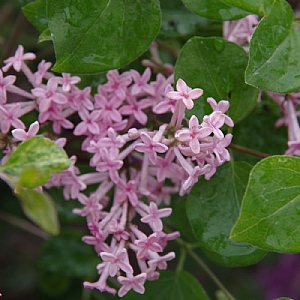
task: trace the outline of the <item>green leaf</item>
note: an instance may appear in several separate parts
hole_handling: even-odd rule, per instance
[[[52,273],[58,273],[63,276],[72,277],[91,277],[97,273],[96,266],[100,263],[100,259],[96,255],[92,246],[86,244],[81,240],[82,234],[73,231],[71,232],[61,232],[61,234],[53,237],[45,242],[38,257],[37,263],[38,267],[44,271]]]
[[[145,284],[145,292],[143,295],[135,293],[134,291],[130,291],[130,292],[122,298],[125,300],[165,300],[165,299],[172,300],[184,300],[188,299],[199,300],[208,300],[206,293],[196,279],[190,274],[184,271],[176,272],[162,271],[158,280],[154,281],[147,281]]]
[[[252,1],[246,0],[225,0],[223,1],[227,4],[247,11],[261,16],[265,15],[270,9],[274,0],[250,0]]]
[[[186,197],[184,197],[184,199],[177,204],[173,209],[171,217],[171,219],[176,227],[179,231],[180,232],[180,236],[184,238],[193,243],[196,243],[197,241],[194,234],[189,222],[186,211]]]
[[[132,61],[142,54],[149,46],[158,33],[161,25],[161,13],[159,4],[159,0],[140,0],[136,1],[124,0],[105,0],[101,1],[95,0],[76,1],[70,0],[48,0],[47,3],[49,25],[53,38],[57,61],[53,69],[58,72],[85,73],[100,72],[121,67]]]
[[[17,189],[16,196],[20,199],[20,203],[23,210],[26,215],[42,229],[47,233],[55,235],[59,233],[59,224],[57,216],[57,212],[51,198],[47,194],[38,192],[34,190],[30,189]]]
[[[256,104],[258,95],[258,90],[250,86],[245,84],[243,78],[247,63],[247,55],[241,47],[233,43],[224,40],[220,38],[208,38],[194,37],[187,42],[182,49],[175,67],[175,79],[182,78],[190,86],[194,88],[198,87],[203,89],[204,93],[201,98],[194,101],[195,105],[193,109],[187,112],[189,117],[194,114],[200,118],[207,114],[211,113],[210,105],[206,101],[206,97],[212,97],[217,100],[230,100],[230,108],[228,113],[236,123],[246,117],[252,110]]]
[[[269,13],[262,19],[254,33],[250,43],[250,56],[245,78],[247,83],[261,89],[281,93],[286,93],[294,91],[300,88],[300,53],[298,50],[300,46],[300,31],[293,29],[294,14],[290,6],[286,1],[280,0],[275,0]]]
[[[46,41],[52,41],[51,33],[49,28],[46,28],[40,35],[38,39],[38,43],[40,43]]]
[[[59,172],[67,168],[71,165],[71,161],[68,158],[64,150],[51,141],[42,137],[33,137],[21,143],[10,156],[4,165],[0,166],[0,171],[6,173],[12,180],[13,185],[19,184],[24,187],[33,188],[41,185],[45,183],[49,180],[51,174]]]
[[[158,39],[178,39],[183,38],[187,39],[196,35],[207,36],[222,36],[222,23],[220,22],[210,20],[197,15],[189,11],[182,5],[181,7],[174,9],[162,9],[162,24]]]
[[[240,243],[229,239],[230,230],[236,221],[239,215],[240,205],[247,182],[251,166],[244,162],[231,162],[220,167],[215,175],[208,181],[201,179],[192,189],[188,197],[186,206],[188,218],[196,236],[200,242],[202,247],[207,251],[209,257],[224,265],[231,266],[239,266],[252,264],[260,260],[266,253],[246,243]]]
[[[300,252],[300,171],[300,158],[285,156],[272,156],[261,161],[255,165],[250,174],[249,181],[244,197],[239,218],[233,228],[231,232],[230,238],[236,241],[241,241],[250,243],[266,250],[289,253]]]
[[[27,19],[37,28],[40,33],[41,33],[48,28],[48,21],[46,13],[46,0],[38,0],[34,2],[32,2],[23,7],[22,6],[22,10]]]
[[[243,17],[249,14],[249,12],[232,5],[225,3],[228,1],[216,0],[183,0],[183,2],[187,7],[188,9],[197,14],[206,18],[220,20],[229,20],[238,19]]]

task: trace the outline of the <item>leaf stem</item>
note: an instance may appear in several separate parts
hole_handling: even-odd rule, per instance
[[[185,262],[187,252],[185,248],[181,246],[180,249],[180,256],[178,264],[176,270],[178,272],[182,270]]]
[[[251,155],[256,156],[263,159],[270,156],[270,154],[265,153],[255,150],[244,147],[233,143],[232,143],[228,146],[231,148],[238,151],[246,153]]]
[[[226,296],[228,300],[235,300],[235,299],[222,283],[209,268],[199,257],[194,251],[190,250],[188,250],[188,253],[196,262],[207,274],[214,282],[223,292]]]
[[[209,268],[199,257],[193,250],[194,246],[185,242],[183,239],[179,238],[178,237],[175,241],[181,246],[181,248],[185,249],[186,251],[195,261],[207,274],[212,280],[226,296],[228,300],[235,300],[235,299],[222,283],[216,276]],[[178,265],[177,268],[178,270]]]
[[[0,212],[0,220],[1,220],[23,230],[41,238],[47,240],[50,236],[50,235],[41,230],[37,227],[33,225],[28,221],[22,219],[18,217],[12,215],[8,213],[1,211]]]

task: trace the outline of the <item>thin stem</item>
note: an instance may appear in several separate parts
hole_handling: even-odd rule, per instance
[[[0,220],[1,220],[10,224],[21,229],[34,235],[40,237],[45,240],[49,238],[50,236],[46,233],[37,227],[31,224],[30,222],[17,217],[5,212],[1,211],[0,212]]]
[[[194,245],[190,245],[180,238],[178,238],[175,240],[181,247],[182,248],[186,250],[186,251],[196,262],[207,274],[214,282],[219,288],[219,289],[223,291],[223,292],[226,296],[228,300],[235,300],[235,299],[222,283],[216,276],[209,268],[199,257],[192,249],[195,248]]]
[[[233,143],[231,143],[228,147],[238,151],[246,153],[251,155],[256,156],[260,158],[265,158],[270,156],[270,154],[265,153],[255,150],[244,147]]]
[[[188,250],[188,253],[196,262],[208,275],[223,292],[226,296],[228,300],[236,300],[221,282],[209,268],[192,250]]]
[[[176,270],[178,272],[182,270],[185,262],[187,252],[185,248],[181,247],[180,248],[180,256],[178,264]]]

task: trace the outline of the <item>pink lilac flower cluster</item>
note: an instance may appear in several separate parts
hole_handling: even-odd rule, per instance
[[[81,174],[75,164],[61,173],[53,175],[45,187],[62,187],[65,199],[78,199],[83,207],[73,210],[75,214],[85,217],[90,234],[82,238],[84,242],[94,246],[95,251],[102,261],[97,267],[99,278],[96,282],[85,282],[84,286],[89,289],[96,288],[102,292],[117,293],[115,288],[108,285],[109,278],[116,277],[120,285],[118,295],[122,298],[130,289],[143,294],[145,280],[156,280],[159,276],[158,270],[167,269],[167,262],[175,258],[175,252],[164,252],[168,241],[179,237],[179,232],[164,233],[162,219],[171,215],[172,209],[167,207],[170,203],[171,195],[177,193],[183,195],[189,192],[200,176],[209,179],[216,171],[217,167],[231,159],[227,149],[232,139],[232,134],[224,135],[221,129],[224,125],[233,126],[233,120],[226,114],[230,102],[223,100],[218,103],[212,98],[207,99],[213,112],[200,120],[194,114],[189,120],[185,116],[185,110],[193,108],[195,100],[202,96],[203,90],[199,88],[191,89],[181,78],[177,81],[176,90],[172,89],[173,75],[166,77],[158,73],[155,80],[151,81],[151,68],[146,68],[143,74],[131,70],[120,74],[117,70],[107,72],[107,83],[98,86],[97,92],[92,96],[90,87],[80,89],[75,85],[80,81],[79,77],[66,74],[56,76],[48,71],[52,64],[42,61],[38,66],[38,70],[34,74],[23,61],[36,58],[32,53],[25,54],[21,45],[14,56],[8,59],[2,69],[5,73],[12,67],[18,72],[23,71],[33,88],[28,92],[15,85],[16,75],[5,75],[0,70],[0,122],[2,134],[9,140],[9,131],[13,126],[12,137],[5,150],[6,158],[18,141],[23,141],[37,134],[40,126],[51,126],[58,145],[64,147],[66,140],[63,133],[72,131],[72,135],[80,137],[82,151],[89,157],[90,173]],[[20,117],[32,111],[38,111],[38,120],[29,126],[28,132]],[[8,102],[7,93],[22,95],[26,101],[12,103]],[[89,184],[97,187],[89,194],[85,191]],[[76,163],[76,156],[70,158]]]

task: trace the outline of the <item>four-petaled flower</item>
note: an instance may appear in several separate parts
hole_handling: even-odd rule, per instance
[[[119,276],[118,279],[118,280],[122,285],[122,286],[119,291],[118,294],[119,297],[123,297],[126,293],[127,294],[130,289],[132,289],[138,293],[143,294],[144,294],[145,291],[144,284],[147,277],[146,273],[142,273],[136,276],[129,275],[128,277]]]
[[[200,144],[199,139],[208,136],[212,131],[213,130],[209,127],[203,127],[205,128],[200,127],[198,119],[194,114],[190,119],[189,124],[189,129],[185,129],[179,130],[175,133],[175,138],[180,141],[183,142],[188,142],[191,149],[193,153],[198,154],[200,151]]]
[[[38,121],[36,121],[30,125],[27,133],[24,129],[19,129],[19,128],[12,130],[12,134],[14,137],[15,138],[20,141],[25,141],[25,140],[30,138],[34,136],[38,133],[39,129],[39,125]]]
[[[163,226],[162,223],[161,218],[166,217],[168,217],[172,212],[172,210],[173,209],[169,208],[158,209],[157,206],[154,202],[151,202],[150,205],[149,210],[149,214],[140,219],[144,223],[149,223],[155,233],[156,232],[162,231]]]
[[[14,56],[4,60],[5,65],[6,64],[2,69],[5,73],[6,72],[10,69],[11,65],[18,73],[21,70],[22,64],[24,60],[31,60],[35,59],[36,55],[33,53],[25,53],[24,55],[24,49],[22,45],[19,45],[16,51]]]
[[[141,139],[143,143],[139,143],[136,145],[135,146],[135,150],[139,152],[148,153],[150,162],[155,165],[156,164],[157,152],[160,153],[165,153],[168,149],[169,148],[165,145],[161,143],[154,141],[147,133],[143,132],[142,132],[140,136]]]
[[[178,79],[176,86],[177,91],[171,91],[167,93],[167,97],[171,99],[177,100],[181,100],[183,102],[187,109],[192,109],[194,105],[194,104],[193,100],[197,99],[203,94],[203,90],[199,88],[192,89],[189,87],[187,85],[182,79]]]
[[[112,278],[113,277],[117,274],[118,270],[121,269],[125,272],[128,273],[133,273],[133,270],[131,266],[128,261],[127,251],[123,248],[121,251],[115,254],[107,252],[101,252],[100,255],[103,261],[109,265],[109,274]]]

